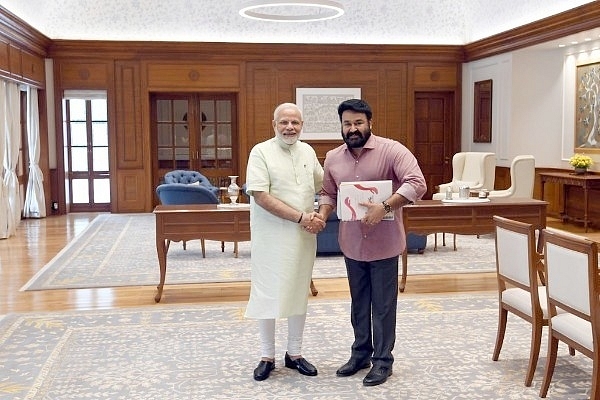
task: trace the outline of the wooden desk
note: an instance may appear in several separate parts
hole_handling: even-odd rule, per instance
[[[491,199],[487,202],[467,204],[463,203],[444,203],[439,200],[424,200],[418,201],[414,204],[404,206],[402,211],[404,228],[406,233],[411,232],[419,234],[428,234],[440,232],[475,235],[493,233],[495,228],[492,216],[497,215],[532,224],[540,231],[546,227],[546,216],[547,202],[533,199],[521,199],[513,198],[507,199]],[[407,274],[407,252],[402,253],[402,274],[399,289],[402,293],[405,289]],[[541,251],[542,242],[538,240],[538,250]]]
[[[156,221],[156,245],[160,271],[160,281],[157,287],[158,291],[154,301],[159,302],[161,298],[165,281],[167,254],[170,241],[175,241],[199,239],[229,242],[235,242],[234,251],[237,255],[237,242],[250,241],[250,215],[248,207],[232,208],[217,208],[217,205],[158,205],[154,210]]]
[[[563,208],[561,212],[561,218],[565,221],[569,219],[574,219],[568,216],[566,211],[567,207],[567,197],[568,191],[565,190],[565,186],[578,186],[583,188],[584,194],[584,215],[583,220],[585,232],[588,232],[589,218],[588,220],[589,190],[591,188],[600,188],[600,175],[590,174],[589,173],[578,175],[573,173],[563,172],[542,172],[544,173],[539,173],[541,181],[541,198],[544,199],[544,187],[546,182],[557,183],[562,184],[563,196],[564,197]]]

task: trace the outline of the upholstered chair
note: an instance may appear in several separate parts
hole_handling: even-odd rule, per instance
[[[204,186],[211,190],[216,197],[218,198],[220,194],[220,189],[212,184],[207,177],[197,171],[187,170],[172,170],[174,171],[167,172],[164,177],[164,184],[175,183],[186,184],[191,185],[195,184]]]
[[[492,357],[493,361],[498,361],[507,325],[507,318],[509,312],[523,319],[531,324],[531,341],[528,367],[524,379],[525,386],[531,386],[539,355],[543,326],[548,326],[548,316],[545,287],[538,283],[538,270],[541,266],[542,256],[536,252],[535,230],[532,225],[494,215],[493,219],[495,224],[496,264],[499,300],[499,312],[496,341]]]
[[[542,398],[546,397],[556,365],[559,341],[567,344],[592,360],[592,371],[589,398],[595,400],[600,399],[600,279],[598,269],[598,243],[573,234],[564,234],[554,231],[543,230],[542,235],[544,243],[545,271],[547,290],[547,305],[549,316],[548,348],[544,375],[539,394]]]
[[[210,188],[202,184],[171,183],[165,183],[158,186],[155,190],[161,204],[168,205],[181,205],[204,204],[219,204],[219,200],[211,188]],[[203,238],[201,243],[203,258],[205,255],[205,243]],[[183,241],[183,248],[186,249],[186,241]],[[222,251],[224,251],[224,244],[222,241]]]
[[[531,155],[518,155],[512,160],[510,170],[511,185],[508,189],[502,190],[491,190],[489,193],[489,197],[494,198],[509,198],[514,197],[531,199],[533,196],[535,177],[535,158]]]
[[[441,200],[445,198],[447,188],[450,187],[453,194],[453,198],[458,198],[459,186],[468,186],[472,190],[478,190],[482,189],[493,190],[494,187],[496,162],[495,153],[483,152],[459,152],[454,155],[452,161],[452,166],[453,176],[451,182],[441,184],[438,186],[439,192],[433,194],[432,199],[437,200]]]

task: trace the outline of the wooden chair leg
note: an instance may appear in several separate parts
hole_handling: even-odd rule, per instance
[[[204,259],[205,257],[205,240],[203,239],[201,239],[201,243],[202,255]]]
[[[313,280],[311,278],[310,287],[311,293],[314,297],[315,296],[318,294],[318,290],[317,290],[315,285],[314,284]]]
[[[432,250],[437,251],[437,237],[438,233],[436,232],[434,235],[434,249]]]
[[[548,352],[546,360],[545,373],[540,388],[539,397],[545,398],[547,394],[554,370],[557,358],[558,343],[558,339],[551,337],[548,344]]]
[[[506,328],[508,311],[500,306],[497,331],[496,341],[493,353],[492,360],[496,362],[499,358],[499,355],[502,347]]]
[[[234,242],[234,254],[235,258],[238,258],[238,242]]]
[[[185,250],[187,249],[186,245],[186,241],[184,241],[186,240],[182,241],[184,251]]]
[[[224,243],[226,242],[222,241],[221,242],[221,248],[223,253],[225,248]]]
[[[525,379],[525,386],[530,388],[534,375],[539,357],[539,353],[541,345],[542,333],[542,325],[540,321],[536,327],[532,322],[532,333],[530,349],[530,354],[529,363]]]
[[[453,234],[453,250],[455,251],[457,250],[456,241],[456,234]]]

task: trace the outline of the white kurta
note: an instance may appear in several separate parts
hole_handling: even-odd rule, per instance
[[[251,291],[245,317],[260,319],[282,318],[306,313],[309,288],[316,251],[316,235],[304,231],[298,223],[277,217],[255,203],[252,197],[252,191],[265,191],[299,211],[310,212],[314,210],[315,193],[320,190],[323,176],[323,170],[312,147],[305,143],[298,141],[291,146],[276,138],[255,145],[250,154],[246,177],[247,192],[251,199],[250,217],[251,235]]]

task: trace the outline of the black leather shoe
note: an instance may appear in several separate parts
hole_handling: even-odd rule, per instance
[[[261,360],[256,368],[255,367],[254,374],[254,379],[258,381],[261,381],[267,379],[270,375],[271,371],[275,368],[275,363],[271,361],[263,361]]]
[[[363,386],[374,386],[379,385],[386,382],[387,378],[392,375],[392,367],[374,366],[366,376],[363,380]]]
[[[316,376],[318,372],[316,368],[310,363],[308,361],[301,357],[297,359],[292,360],[286,351],[284,361],[287,368],[293,369],[297,369],[299,373],[308,376]]]
[[[370,367],[371,365],[370,361],[359,362],[359,361],[351,358],[347,363],[342,366],[336,371],[336,375],[342,377],[351,376],[355,374],[360,370],[365,369]]]

